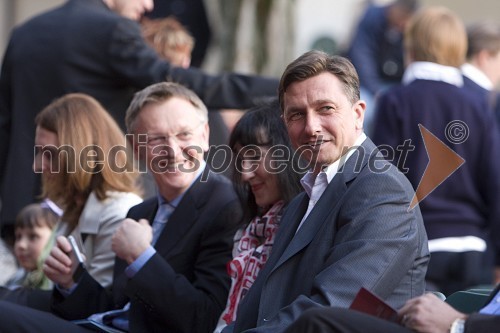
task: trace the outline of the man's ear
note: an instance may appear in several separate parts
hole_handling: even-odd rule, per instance
[[[489,61],[491,57],[491,55],[488,50],[484,49],[477,53],[475,57],[475,61],[477,65],[478,68],[482,70],[487,66]]]
[[[363,100],[358,100],[353,106],[353,112],[355,124],[357,130],[362,130],[363,128],[364,116],[366,108],[366,102]]]
[[[204,152],[208,152],[209,148],[209,136],[210,130],[208,122],[207,122],[203,125],[202,136],[202,148]]]

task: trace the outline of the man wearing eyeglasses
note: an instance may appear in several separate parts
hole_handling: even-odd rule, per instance
[[[156,82],[167,81],[178,82],[195,91],[210,109],[245,109],[254,105],[255,99],[275,95],[278,85],[278,79],[227,73],[220,75],[209,75],[195,68],[176,67],[160,58],[144,41],[138,22],[144,14],[153,8],[153,0],[68,0],[59,7],[34,17],[13,30],[8,47],[4,55],[0,78],[0,197],[2,204],[0,215],[4,238],[9,230],[13,236],[13,226],[16,214],[24,206],[36,200],[40,191],[39,180],[32,170],[32,156],[35,128],[34,121],[35,115],[53,100],[67,93],[78,92],[85,93],[97,99],[111,114],[119,124],[123,124],[124,114],[134,92]]]
[[[71,248],[65,237],[58,238],[57,247],[47,259],[45,272],[57,285],[53,295],[52,311],[59,316],[0,301],[0,332],[88,332],[99,327],[108,333],[116,329],[129,332],[212,332],[226,302],[230,282],[226,270],[226,263],[230,260],[234,233],[242,216],[241,208],[231,183],[221,175],[208,172],[202,155],[208,150],[208,135],[207,110],[199,98],[189,89],[175,83],[157,83],[137,93],[128,109],[126,120],[128,130],[133,135],[136,153],[145,158],[157,185],[158,195],[132,208],[112,238],[112,248],[116,255],[113,286],[108,290],[103,288],[85,271],[80,278],[74,278],[70,253]],[[75,323],[70,320],[89,318]]]

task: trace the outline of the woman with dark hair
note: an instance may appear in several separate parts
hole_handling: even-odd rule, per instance
[[[281,117],[278,101],[274,101],[248,110],[236,125],[230,136],[230,146],[235,156],[233,175],[234,184],[244,209],[245,221],[251,221],[236,233],[233,254],[233,259],[228,265],[228,271],[231,276],[232,282],[226,307],[221,316],[215,332],[219,332],[227,325],[236,319],[237,306],[255,280],[257,275],[269,257],[284,208],[289,201],[302,190],[300,183],[301,170],[298,157],[294,152],[291,147],[286,128]]]

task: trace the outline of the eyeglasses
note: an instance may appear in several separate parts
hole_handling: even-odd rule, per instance
[[[158,146],[162,146],[167,145],[170,138],[174,140],[180,145],[190,142],[193,138],[197,129],[202,125],[207,122],[203,121],[196,126],[190,129],[185,129],[179,132],[169,136],[165,135],[155,134],[148,134],[147,141],[147,146],[151,148]]]

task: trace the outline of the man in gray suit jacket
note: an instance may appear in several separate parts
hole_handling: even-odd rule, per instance
[[[409,209],[414,192],[407,178],[387,161],[363,132],[364,101],[359,100],[359,81],[355,69],[347,59],[312,50],[298,58],[287,67],[280,81],[279,96],[284,118],[292,143],[310,163],[310,170],[302,180],[306,193],[301,194],[292,201],[284,214],[271,256],[248,293],[240,304],[236,321],[223,332],[281,332],[305,310],[313,307],[332,306],[348,307],[361,287],[365,287],[396,308],[402,306],[407,300],[424,292],[424,278],[429,258],[426,235],[419,208]]]

